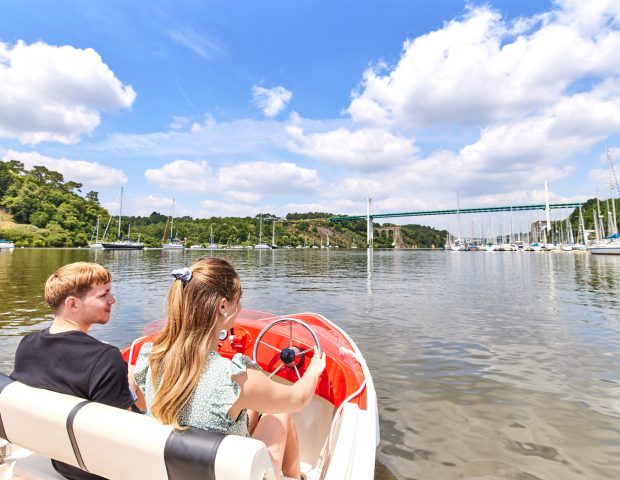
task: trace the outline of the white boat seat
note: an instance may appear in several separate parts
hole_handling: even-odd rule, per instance
[[[259,480],[275,478],[267,449],[263,443],[254,439],[191,428],[180,432],[158,422],[154,418],[75,397],[25,385],[0,373],[0,436],[9,442],[51,459],[58,460],[112,480],[133,480],[143,478],[152,480],[235,479]]]

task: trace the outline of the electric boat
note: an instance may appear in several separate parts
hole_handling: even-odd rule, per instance
[[[137,478],[190,480],[197,479],[274,479],[275,475],[265,445],[258,440],[192,428],[179,432],[153,418],[66,395],[26,386],[0,374],[0,437],[7,440],[0,447],[0,478],[55,479],[63,478],[53,470],[49,459],[53,458],[112,480],[133,480]],[[292,384],[302,377],[316,347],[326,355],[326,368],[319,380],[313,399],[301,412],[293,414],[299,438],[302,475],[309,480],[370,480],[374,478],[375,456],[379,435],[377,399],[371,375],[362,353],[345,331],[321,315],[310,313],[276,316],[261,312],[242,310],[232,329],[220,332],[218,352],[227,359],[238,353],[252,357],[273,380]],[[135,364],[142,344],[155,340],[165,321],[161,320],[148,325],[144,335],[120,352],[129,364]]]

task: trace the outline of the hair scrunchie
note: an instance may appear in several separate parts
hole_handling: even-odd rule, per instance
[[[192,277],[192,273],[190,269],[185,267],[183,268],[176,269],[172,271],[172,276],[179,281],[180,279],[184,286],[190,281]]]

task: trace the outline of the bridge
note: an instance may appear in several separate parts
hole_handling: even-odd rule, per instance
[[[372,248],[373,240],[373,230],[372,225],[374,219],[379,218],[411,217],[422,216],[453,215],[480,213],[509,212],[540,210],[546,211],[547,219],[547,230],[550,230],[550,210],[555,209],[573,209],[582,207],[582,203],[566,203],[523,205],[517,205],[493,207],[482,207],[476,208],[456,209],[417,211],[394,213],[386,213],[370,214],[371,198],[368,198],[367,215],[339,216],[330,217],[330,222],[340,222],[362,220],[367,220],[367,242],[369,247]]]
[[[371,214],[372,218],[382,218],[405,217],[424,216],[447,215],[476,213],[497,212],[511,212],[533,210],[546,210],[546,204],[539,204],[535,205],[526,205],[474,208],[447,210],[437,210],[419,211],[395,213],[391,213]],[[338,216],[330,217],[330,222],[336,222],[362,220],[367,220],[367,215],[345,216]],[[580,207],[583,204],[577,203],[558,203],[556,204],[549,204],[549,209],[572,209]]]

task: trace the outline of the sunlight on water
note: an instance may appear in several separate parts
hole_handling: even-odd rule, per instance
[[[376,478],[428,479],[485,478],[533,479],[620,478],[620,301],[618,297],[620,258],[559,253],[406,251],[294,251],[289,250],[213,252],[234,262],[242,277],[245,308],[282,313],[316,311],[343,327],[363,351],[372,373],[379,400],[381,432]],[[110,325],[92,329],[93,335],[122,347],[141,334],[144,325],[163,316],[165,294],[173,268],[190,264],[201,253],[186,251],[105,252],[82,250],[18,250],[0,253],[0,361],[5,372],[10,372],[13,354],[21,335],[45,327],[51,318],[42,298],[45,278],[61,264],[79,260],[99,261],[113,273],[116,300]]]

